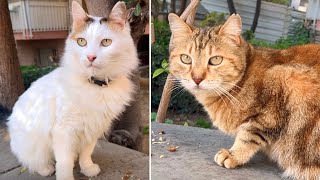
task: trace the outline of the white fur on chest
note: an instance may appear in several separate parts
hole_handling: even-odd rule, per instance
[[[109,129],[113,120],[114,120],[125,110],[125,106],[130,102],[133,89],[133,85],[129,79],[123,76],[111,81],[107,86],[103,87],[85,82],[77,84],[66,90],[62,97],[57,98],[57,117],[56,126],[59,127],[70,128],[78,134],[79,133],[84,135],[86,139],[90,140],[95,139],[102,135],[102,133]]]
[[[80,136],[88,141],[96,139],[103,134],[103,132],[109,129],[113,120],[119,116],[131,99],[131,95],[134,89],[132,82],[125,76],[118,78],[110,82],[108,86],[103,87],[83,81],[77,81],[77,77],[65,77],[63,69],[60,68],[40,79],[26,92],[20,97],[13,110],[13,112],[9,119],[9,128],[26,132],[39,133],[46,136],[50,134],[55,129],[62,129],[72,136]]]

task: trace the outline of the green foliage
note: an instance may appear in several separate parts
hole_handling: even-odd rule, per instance
[[[254,39],[255,35],[254,35],[253,31],[249,30],[246,30],[242,35],[243,38],[248,41]]]
[[[302,22],[297,22],[299,23],[294,24],[293,34],[286,36],[288,37],[283,37],[278,40],[274,43],[269,43],[265,41],[254,39],[256,38],[253,38],[250,40],[248,42],[255,46],[265,47],[279,49],[284,49],[294,45],[300,45],[310,43],[313,35],[310,31],[310,30],[306,28]]]
[[[152,78],[154,78],[165,72],[168,73],[169,73],[168,65],[169,67],[169,65],[166,59],[164,59],[161,64],[161,67],[155,70],[153,74]]]
[[[32,66],[21,66],[20,68],[22,73],[24,85],[25,89],[28,89],[30,87],[31,83],[38,79],[39,78],[47,74],[56,68],[58,66],[52,65],[54,66],[39,67],[35,65],[30,65]]]
[[[141,3],[137,3],[136,8],[135,6],[134,14],[135,16],[139,16],[140,15],[142,10],[140,4]]]
[[[155,112],[151,112],[151,122],[155,122],[156,120],[157,113]]]
[[[135,7],[133,13],[134,16],[140,16],[142,11],[141,4],[140,5],[140,0],[124,0],[124,2],[127,6],[132,7],[134,6]]]
[[[200,22],[200,26],[205,27],[207,26],[212,27],[224,24],[225,20],[226,22],[225,14],[223,13],[214,12],[210,13],[206,15],[204,20]]]
[[[165,119],[165,123],[168,124],[174,124],[173,120],[169,119]]]
[[[289,5],[289,0],[264,0],[262,1],[270,2],[283,5]]]
[[[149,133],[149,126],[147,125],[145,126],[144,126],[143,130],[143,134],[146,135],[150,134]]]
[[[155,72],[157,69],[161,69],[164,64],[164,59],[168,59],[169,55],[169,51],[168,50],[171,33],[169,27],[168,23],[164,21],[154,21],[154,27],[156,40],[152,47],[151,55],[152,59],[151,64],[151,72]],[[188,93],[184,93],[181,88],[177,88],[179,89],[173,91],[171,100],[169,105],[169,109],[173,110],[179,113],[192,113],[197,111],[201,111],[202,109],[201,105],[195,100],[193,96]],[[153,109],[157,109],[161,98],[162,92],[166,77],[167,73],[162,72],[155,78],[151,78],[151,84],[152,90],[151,88],[152,96],[151,105]]]
[[[207,128],[211,128],[212,126],[211,122],[206,121],[208,120],[200,119],[200,118],[196,120],[195,125],[196,127]]]

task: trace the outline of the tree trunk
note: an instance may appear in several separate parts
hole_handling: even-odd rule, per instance
[[[0,67],[0,112],[2,107],[6,109],[11,110],[13,106],[17,100],[19,96],[23,93],[24,89],[18,58],[17,53],[13,32],[11,23],[7,0],[2,0],[0,3],[0,43],[0,55],[1,53]]]
[[[235,14],[237,14],[236,10],[234,6],[233,0],[227,0],[228,6],[229,11],[230,15]]]
[[[153,16],[155,20],[157,20],[159,15],[160,5],[158,1],[159,0],[152,0],[151,2],[151,6],[152,12],[151,10],[152,16]]]
[[[257,0],[256,3],[256,8],[254,17],[253,22],[251,28],[251,30],[254,34],[258,23],[259,15],[260,17],[261,4],[261,0]]]
[[[180,3],[181,1],[179,12],[177,14],[178,16],[182,16],[181,15],[184,11],[186,7],[187,3],[187,0],[181,0]]]
[[[170,13],[176,13],[176,0],[171,0],[170,7]]]
[[[137,71],[132,78],[132,79],[136,86],[136,93],[134,94],[135,100],[131,104],[126,110],[124,114],[115,122],[113,127],[109,134],[107,132],[106,136],[110,141],[118,144],[124,146],[137,150],[141,150],[142,146],[142,122],[141,115],[140,98],[139,100],[140,92],[140,86],[139,75]],[[149,20],[149,7],[148,0],[139,1],[142,9],[141,16],[134,16],[133,13],[130,21],[131,31],[131,35],[134,41],[135,45],[137,45],[141,36],[144,34],[145,27]],[[104,17],[108,16],[110,12],[117,0],[98,0],[94,1],[88,0],[83,0],[82,6],[87,8],[89,14],[96,16]],[[128,8],[135,7],[135,4],[131,4]]]

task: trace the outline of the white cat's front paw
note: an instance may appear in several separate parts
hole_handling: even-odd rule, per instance
[[[81,172],[88,177],[98,176],[97,175],[99,174],[100,170],[100,169],[99,165],[95,164],[92,164],[91,166],[84,168],[81,169]]]
[[[50,165],[52,166],[45,167],[37,171],[41,176],[50,176],[54,173],[55,169],[54,166]]]

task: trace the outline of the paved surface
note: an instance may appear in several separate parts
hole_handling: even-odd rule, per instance
[[[214,162],[213,158],[216,152],[221,148],[228,148],[232,146],[233,142],[233,138],[228,137],[218,130],[189,127],[156,123],[152,123],[151,125],[153,133],[150,138],[153,139],[151,157],[151,180],[168,180],[177,179],[200,180],[277,180],[281,179],[281,171],[276,164],[269,161],[267,157],[261,154],[256,155],[249,163],[239,168],[231,170],[219,166]],[[168,151],[168,146],[179,146],[175,152]],[[164,130],[165,134],[161,135],[157,132]],[[163,143],[159,143],[159,139],[161,136]]]
[[[145,180],[149,180],[149,159],[148,155],[104,141],[105,140],[99,140],[99,144],[97,145],[95,150],[93,154],[93,161],[99,165],[101,169],[100,174],[96,177],[90,179],[94,180],[96,179],[121,180],[121,179],[128,180],[139,180],[137,179]],[[20,173],[22,168],[17,161],[15,157],[11,154],[10,149],[8,142],[3,142],[2,137],[0,132],[0,180],[43,180],[41,179],[50,180],[55,180],[55,175],[47,178],[41,176],[37,174],[31,174],[27,172]],[[76,165],[74,170],[75,178],[83,180],[89,179],[80,173],[80,169],[77,161]]]

